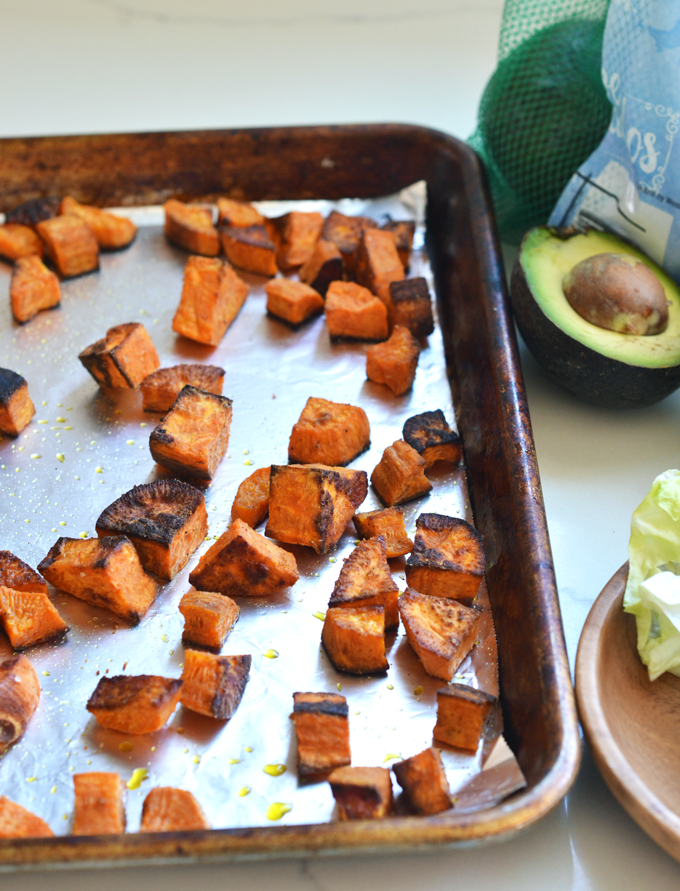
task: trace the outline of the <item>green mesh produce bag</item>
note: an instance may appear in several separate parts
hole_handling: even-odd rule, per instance
[[[504,241],[517,244],[526,229],[546,222],[564,187],[579,166],[599,144],[608,127],[612,112],[601,78],[601,55],[608,0],[506,0],[501,27],[498,66],[483,94],[478,115],[478,127],[469,142],[486,164],[500,234]]]

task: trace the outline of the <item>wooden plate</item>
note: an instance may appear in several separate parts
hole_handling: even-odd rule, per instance
[[[623,612],[622,602],[628,570],[627,562],[609,581],[592,607],[581,635],[576,662],[576,696],[581,722],[595,761],[610,789],[628,813],[646,833],[676,860],[680,860],[680,678],[666,673],[653,682],[649,681],[646,667],[640,661],[636,646],[636,627],[634,617]]]

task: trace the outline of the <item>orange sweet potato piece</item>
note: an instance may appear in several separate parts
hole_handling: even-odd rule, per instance
[[[198,564],[189,577],[189,581],[198,589],[234,596],[261,596],[273,593],[281,588],[294,585],[299,577],[294,556],[256,532],[240,519],[236,519],[227,530],[200,559]]]
[[[174,199],[170,199],[164,204],[165,216],[165,234],[168,240],[192,253],[208,257],[216,257],[219,253],[219,240],[218,233],[212,222],[212,213],[209,208],[186,204]]]
[[[15,655],[0,663],[0,755],[4,752],[23,735],[38,705],[41,689],[35,669],[27,657],[23,655]]]
[[[399,593],[386,558],[384,540],[381,536],[361,541],[344,562],[329,601],[329,607],[334,608],[381,606],[384,610],[384,627],[389,630],[399,626],[398,601]]]
[[[236,655],[222,656],[190,649],[185,652],[185,660],[182,675],[183,684],[179,701],[184,707],[203,715],[220,720],[227,720],[232,717],[241,701],[249,676],[252,659],[250,655]]]
[[[385,342],[376,344],[368,348],[366,354],[366,373],[368,378],[374,382],[387,385],[395,395],[401,395],[406,392],[412,387],[416,372],[420,350],[420,345],[408,329],[399,325],[395,326],[389,339]]]
[[[46,641],[63,637],[69,629],[50,600],[46,593],[40,592],[18,591],[0,584],[0,620],[14,650],[21,650]]]
[[[270,505],[266,534],[281,541],[313,547],[317,553],[326,553],[340,538],[348,522],[367,495],[367,474],[363,471],[312,464],[308,465],[272,465],[270,481]]]
[[[343,696],[332,693],[295,692],[293,697],[294,705],[292,717],[297,735],[298,775],[310,779],[324,779],[335,769],[350,764],[351,758],[347,701]]]
[[[349,463],[370,446],[370,425],[365,411],[360,407],[339,403],[316,397],[309,397],[299,419],[293,427],[289,441],[288,458],[290,463],[307,464],[317,463],[332,466],[342,466]]]
[[[55,217],[58,213],[59,206],[61,198],[55,197],[49,197],[47,198],[36,198],[30,199],[20,204],[7,213],[5,219],[5,223],[18,224],[35,229],[38,223]]]
[[[265,221],[265,217],[260,214],[253,205],[247,202],[225,198],[217,198],[218,220],[218,225],[242,227],[246,227],[254,225],[264,225]]]
[[[125,786],[117,773],[99,772],[73,774],[75,794],[73,836],[83,836],[124,833],[126,824],[125,805]]]
[[[20,805],[1,795],[0,800],[0,839],[23,838],[44,838],[53,837],[54,835],[47,823],[37,816]]]
[[[135,735],[140,735],[158,731],[163,727],[174,710],[179,700],[182,681],[149,675],[123,676],[101,677],[86,706],[87,710],[93,714],[99,725],[105,728]]]
[[[232,413],[232,400],[186,385],[166,415],[150,435],[150,451],[155,461],[170,470],[207,480],[212,479],[228,447]]]
[[[381,341],[386,339],[389,333],[387,309],[382,301],[365,288],[352,282],[333,281],[330,285],[326,293],[325,314],[329,333],[332,338],[341,337],[372,341]]]
[[[389,289],[391,300],[391,321],[394,326],[399,325],[407,328],[417,338],[423,338],[428,336],[434,331],[434,323],[432,311],[432,304],[426,280],[422,278],[413,278],[400,281],[390,282]]]
[[[266,220],[266,225],[270,237],[277,247],[277,266],[284,271],[289,271],[301,266],[311,258],[320,236],[324,221],[320,213],[312,212],[292,211],[280,217]]]
[[[435,814],[451,808],[453,804],[448,783],[439,750],[431,747],[416,755],[395,763],[392,768],[409,804],[417,814]]]
[[[403,428],[403,436],[405,441],[420,454],[426,463],[428,469],[438,461],[446,461],[456,465],[462,460],[462,445],[459,436],[449,426],[442,411],[438,410],[425,412],[407,419]]]
[[[189,385],[205,391],[219,395],[222,394],[225,373],[224,369],[216,366],[199,364],[181,364],[176,366],[158,369],[146,377],[140,384],[144,411],[165,413],[169,410],[184,386]]]
[[[324,306],[323,298],[311,287],[301,282],[283,278],[276,278],[269,281],[265,287],[267,298],[266,308],[269,313],[285,321],[293,326],[298,326],[311,317],[321,312]]]
[[[44,248],[42,240],[32,228],[15,223],[6,223],[0,226],[0,256],[12,262],[26,256],[35,255],[42,258],[44,254]]]
[[[267,515],[269,508],[269,495],[271,466],[258,469],[244,480],[240,484],[232,506],[231,519],[239,519],[253,528],[261,523]]]
[[[228,262],[215,258],[193,256],[188,259],[185,269],[183,287],[180,302],[172,323],[173,330],[197,342],[214,346],[218,345],[229,327],[237,316],[249,292],[249,287],[235,272]]]
[[[353,607],[327,609],[322,632],[322,642],[328,656],[336,670],[359,675],[386,671],[389,667],[385,654],[385,612],[382,606]]]
[[[79,354],[78,358],[97,383],[104,387],[117,388],[135,388],[150,374],[161,366],[159,357],[148,333],[142,324],[132,322],[118,325],[109,329],[105,337],[87,347]]]
[[[476,752],[497,698],[485,692],[463,684],[451,684],[437,691],[437,721],[433,731],[434,739],[471,752]]]
[[[320,239],[317,243],[313,253],[309,259],[299,270],[300,281],[309,285],[321,295],[325,296],[329,285],[333,281],[343,279],[343,259],[338,247],[332,242]]]
[[[385,542],[385,554],[388,559],[403,556],[411,551],[413,547],[413,543],[406,534],[403,510],[397,507],[387,508],[387,509],[358,513],[354,516],[353,521],[358,534],[363,540],[379,536],[383,537]]]
[[[35,413],[35,408],[29,396],[27,382],[22,376],[8,369],[0,368],[0,433],[16,436],[25,428]]]
[[[389,815],[392,808],[393,796],[390,769],[378,767],[356,767],[348,766],[335,769],[328,778],[332,793],[338,808],[338,817],[339,821],[374,819],[380,819]]]
[[[377,228],[378,224],[372,219],[362,216],[347,216],[336,211],[332,211],[324,222],[322,233],[322,239],[334,243],[340,251],[348,278],[353,278],[355,273],[358,248],[362,233],[365,228]]]
[[[219,593],[191,590],[183,595],[178,608],[184,619],[183,644],[188,647],[199,646],[218,653],[239,615],[239,607],[231,598]]]
[[[36,228],[45,245],[45,253],[63,277],[73,277],[99,269],[99,247],[93,230],[79,217],[73,214],[64,214],[38,223]]]
[[[59,538],[37,568],[50,584],[78,598],[99,606],[106,607],[135,626],[140,621],[156,598],[158,591],[157,583],[144,572],[133,544],[125,536],[109,536],[98,539],[81,539]]]
[[[426,466],[424,459],[402,439],[385,449],[381,460],[374,470],[371,476],[371,481],[381,498],[389,507],[415,498],[430,491],[432,487],[424,472]]]
[[[223,250],[230,263],[237,267],[249,272],[269,277],[275,276],[278,270],[276,263],[276,247],[269,235],[265,226],[257,224],[245,227],[235,226],[223,226],[220,230],[220,237]]]
[[[406,563],[406,579],[408,584],[421,593],[456,599],[464,603],[471,603],[477,595],[485,570],[485,559],[482,535],[463,519],[431,513],[423,513],[417,518],[413,552]]]
[[[22,323],[34,317],[39,311],[59,305],[61,298],[59,282],[56,274],[47,269],[37,254],[18,258],[14,267],[10,283],[10,298],[13,315],[17,322]]]
[[[101,249],[110,250],[120,249],[129,245],[135,237],[137,229],[136,225],[128,218],[104,211],[97,207],[81,204],[68,195],[62,200],[59,210],[59,214],[73,214],[81,218],[93,231],[98,244]]]
[[[39,573],[9,551],[3,550],[0,553],[0,585],[22,592],[48,593],[47,584]]]
[[[156,787],[149,792],[143,803],[140,832],[156,832],[189,831],[212,828],[197,800],[190,791],[169,787]]]
[[[395,243],[400,260],[405,270],[408,270],[413,241],[415,230],[415,221],[401,221],[390,220],[381,227],[381,228],[392,233],[395,239]]]
[[[357,281],[368,289],[383,301],[391,319],[392,305],[389,286],[391,282],[404,280],[404,268],[397,251],[394,233],[384,230],[369,228],[363,230],[357,254],[357,265],[356,269]]]

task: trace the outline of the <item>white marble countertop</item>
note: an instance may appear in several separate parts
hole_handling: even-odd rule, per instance
[[[2,44],[0,136],[392,121],[427,125],[465,138],[473,131],[479,98],[494,67],[502,0],[291,0],[249,0],[69,0],[0,0]],[[642,887],[665,891],[679,887],[680,868],[629,819],[605,786],[586,751],[580,776],[565,802],[538,825],[512,841],[485,848],[396,856],[350,857],[287,862],[98,870],[62,870],[46,875],[27,872],[3,876],[3,891],[18,891],[49,884],[52,891],[119,888],[173,891],[194,884],[203,889],[333,891],[343,889],[474,888],[478,891],[617,889]],[[524,367],[571,664],[591,602],[625,558],[630,516],[657,474],[680,463],[680,394],[646,410],[628,413],[599,410],[583,405],[547,381],[534,361],[523,351]]]

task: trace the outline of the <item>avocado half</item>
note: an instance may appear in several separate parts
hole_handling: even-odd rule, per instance
[[[568,234],[546,227],[537,227],[528,232],[522,242],[511,280],[511,302],[519,330],[530,351],[557,383],[591,404],[615,408],[631,408],[652,405],[680,387],[680,291],[674,281],[656,264],[640,251],[613,235],[592,230],[582,234]],[[669,318],[666,330],[662,334],[642,336],[623,334],[596,326],[579,316],[567,302],[561,282],[569,270],[587,257],[606,252],[630,254],[643,261],[656,275],[662,284],[669,303]]]

